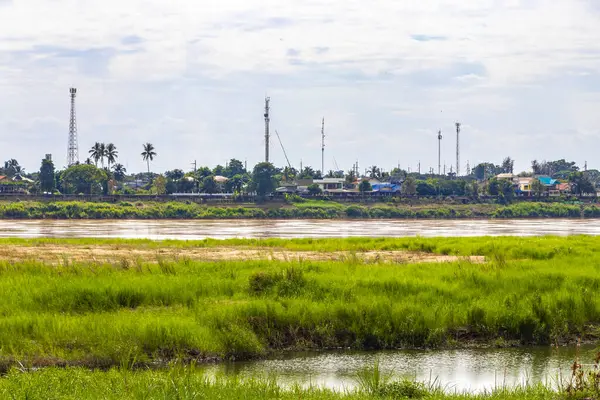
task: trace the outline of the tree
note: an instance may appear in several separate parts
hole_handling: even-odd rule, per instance
[[[102,158],[104,157],[104,151],[103,144],[96,142],[89,151],[89,153],[91,157],[94,161],[96,168],[98,165],[98,161]]]
[[[420,180],[416,181],[416,191],[419,196],[435,196],[437,193],[436,184],[435,186],[435,181],[431,180],[423,181],[424,180]]]
[[[53,163],[51,159],[43,159],[41,165],[39,178],[41,190],[44,192],[52,192],[55,188],[55,168]]]
[[[376,179],[380,177],[381,173],[380,168],[379,168],[376,166],[371,166],[369,169],[369,177],[373,179]]]
[[[236,175],[244,175],[246,172],[246,170],[243,163],[240,161],[236,159],[231,159],[228,164],[224,172],[226,177],[231,178]]]
[[[417,187],[416,180],[412,177],[408,176],[404,181],[401,188],[402,190],[402,194],[408,195],[411,196],[416,194],[417,192]]]
[[[147,162],[148,171],[148,175],[150,173],[150,169],[149,165],[150,161],[153,161],[154,157],[158,154],[154,151],[155,149],[152,143],[147,143],[143,145],[143,149],[144,151],[140,154],[143,158],[143,160]]]
[[[483,180],[491,178],[495,176],[501,168],[501,167],[495,165],[491,163],[481,163],[473,168],[473,173],[477,180]]]
[[[206,177],[202,180],[201,187],[201,191],[208,194],[217,193],[218,191],[218,185],[214,178],[215,177],[211,175]]]
[[[240,174],[236,174],[227,181],[225,185],[226,190],[231,193],[240,193],[242,190],[244,183],[244,177]]]
[[[165,175],[166,178],[171,180],[176,181],[183,179],[184,175],[185,175],[183,171],[180,169],[175,169],[171,171],[166,171],[164,175]]]
[[[510,173],[512,174],[514,170],[514,159],[513,161],[510,157],[506,157],[503,161],[501,167],[501,169],[503,173]]]
[[[476,180],[466,184],[465,187],[465,195],[467,195],[476,198],[479,196],[479,192],[480,190],[479,185]]]
[[[92,162],[90,158],[89,157],[87,158],[86,159],[84,163],[88,165],[92,165]]]
[[[546,188],[542,182],[538,179],[534,178],[531,184],[531,191],[534,196],[539,198],[540,197],[546,192]]]
[[[323,193],[323,192],[319,185],[313,183],[307,187],[308,193],[311,195],[319,195]]]
[[[25,169],[21,167],[16,159],[10,159],[4,163],[4,174],[8,176],[9,177],[13,177],[16,175],[23,174]]]
[[[107,159],[107,164],[110,169],[111,164],[115,164],[117,157],[118,159],[118,152],[115,145],[112,143],[107,144],[105,150],[105,155]]]
[[[266,162],[263,162],[256,165],[253,170],[252,177],[252,184],[253,188],[259,196],[263,196],[272,193],[275,189],[277,183],[274,177],[277,173],[277,169],[270,163]]]
[[[153,180],[152,191],[158,195],[164,195],[166,192],[166,180],[164,176],[163,175],[159,175]]]
[[[346,175],[345,180],[345,184],[346,186],[350,186],[353,185],[357,178],[356,173],[354,169],[350,169]]]
[[[569,180],[572,185],[572,192],[580,197],[584,194],[595,194],[596,190],[594,186],[587,176],[582,172],[575,171],[570,174]]]
[[[302,169],[298,178],[301,179],[317,179],[317,173],[312,167],[308,166],[307,166]]]
[[[285,166],[282,173],[283,180],[284,180],[287,182],[291,181],[296,178],[297,172],[293,167]]]
[[[61,172],[62,186],[66,193],[77,194],[77,193],[92,194],[98,194],[102,192],[103,184],[109,179],[104,171],[92,165],[81,164],[83,165],[74,165]]]
[[[125,178],[126,173],[126,169],[122,164],[118,163],[114,165],[113,166],[113,175],[116,181],[118,182],[122,182]]]
[[[225,168],[221,165],[218,165],[213,169],[212,174],[212,175],[217,176],[224,176],[225,172]]]
[[[372,187],[368,180],[362,180],[359,185],[358,188],[361,193],[369,192],[372,191]]]
[[[540,175],[542,172],[542,167],[540,163],[536,160],[533,160],[531,164],[532,170],[534,175]]]

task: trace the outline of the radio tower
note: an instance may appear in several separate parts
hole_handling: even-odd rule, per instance
[[[266,97],[265,100],[265,110],[264,114],[265,122],[265,162],[269,162],[269,145],[270,135],[269,131],[270,117],[270,97]]]
[[[438,175],[441,175],[441,148],[442,134],[440,129],[438,132]]]
[[[456,122],[455,124],[456,128],[456,177],[460,176],[460,143],[459,139],[460,133],[461,124],[460,122]]]
[[[79,161],[78,152],[78,140],[77,129],[76,116],[75,101],[77,89],[75,88],[70,88],[71,105],[70,116],[69,132],[68,147],[68,166],[74,165]]]
[[[324,117],[322,120],[322,128],[321,132],[322,138],[322,168],[321,170],[322,176],[325,176],[324,161],[325,144],[325,140],[324,121]]]

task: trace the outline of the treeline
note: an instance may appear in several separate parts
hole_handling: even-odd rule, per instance
[[[413,207],[406,205],[377,205],[370,207],[358,205],[345,205],[334,203],[316,203],[286,205],[278,208],[246,207],[242,206],[220,207],[206,206],[194,203],[174,202],[161,203],[147,202],[130,203],[126,202],[116,203],[104,203],[72,201],[68,202],[14,202],[0,204],[0,218],[9,219],[341,219],[348,218],[379,219],[445,219],[468,218],[574,218],[584,217],[593,218],[600,217],[600,207],[593,205],[580,206],[557,203],[521,203],[504,206],[493,204],[461,205],[439,205],[428,207]]]

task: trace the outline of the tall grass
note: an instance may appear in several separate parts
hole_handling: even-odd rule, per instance
[[[372,349],[462,346],[471,343],[545,344],[566,342],[578,337],[597,338],[600,324],[600,298],[595,295],[600,288],[600,247],[596,238],[500,238],[427,240],[418,238],[397,241],[373,240],[362,243],[358,240],[334,241],[266,241],[275,246],[297,248],[313,246],[322,250],[344,248],[408,249],[444,254],[479,254],[487,256],[487,262],[479,264],[463,261],[453,263],[415,264],[366,263],[350,258],[345,261],[230,261],[208,262],[163,258],[158,262],[115,263],[73,262],[57,266],[34,261],[0,262],[0,359],[7,366],[19,361],[28,365],[72,364],[105,367],[133,362],[138,365],[170,360],[241,359],[260,357],[274,350],[339,348]],[[266,242],[239,241],[256,245]],[[172,246],[191,244],[168,242]]]
[[[278,386],[275,379],[257,378],[246,379],[217,377],[212,379],[194,367],[173,366],[169,369],[156,371],[146,370],[113,369],[106,371],[92,371],[79,368],[49,368],[33,372],[23,372],[14,368],[6,376],[0,376],[0,399],[101,399],[105,400],[116,399],[219,399],[236,400],[273,399],[344,400],[400,399],[465,400],[500,400],[593,399],[594,392],[580,392],[575,395],[549,388],[542,385],[500,389],[480,394],[458,393],[445,393],[441,390],[431,389],[422,384],[409,381],[391,381],[380,386],[373,392],[361,388],[351,391],[336,391],[315,387],[302,387],[297,385],[285,388]]]
[[[537,203],[531,202],[502,206],[495,204],[441,204],[411,205],[399,203],[391,203],[387,205],[377,204],[370,206],[352,204],[348,205],[334,202],[312,201],[291,204],[271,205],[263,207],[235,205],[222,207],[180,202],[166,202],[108,203],[76,201],[62,201],[50,202],[21,201],[0,203],[0,218],[25,219],[268,219],[299,219],[303,218],[316,219],[361,218],[413,219],[492,218],[530,218],[549,217],[578,218],[582,217],[593,218],[600,217],[600,208],[595,205],[580,206],[557,203]]]

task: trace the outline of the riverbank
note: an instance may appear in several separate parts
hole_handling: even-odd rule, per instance
[[[517,218],[600,218],[600,206],[593,204],[584,204],[578,205],[554,202],[520,202],[509,205],[503,205],[487,203],[475,204],[447,203],[426,203],[420,204],[392,203],[346,204],[329,201],[309,201],[298,203],[277,203],[211,206],[188,202],[131,202],[108,203],[76,201],[62,202],[41,202],[18,201],[0,203],[0,219],[366,219],[447,219],[492,218],[502,219]]]
[[[569,391],[567,382],[557,389],[542,385],[528,385],[511,388],[498,386],[483,394],[453,393],[451,388],[444,388],[434,383],[426,384],[403,380],[392,380],[368,370],[356,377],[359,388],[354,390],[334,391],[322,388],[297,386],[285,388],[278,386],[276,377],[247,379],[221,378],[212,379],[193,367],[174,366],[167,371],[134,371],[124,368],[107,371],[93,371],[77,368],[59,369],[51,368],[33,372],[25,372],[15,369],[5,376],[0,376],[0,398],[22,399],[77,398],[110,400],[135,399],[208,399],[247,400],[261,399],[357,400],[392,399],[471,400],[498,400],[597,399],[600,394],[599,386],[575,385]],[[590,379],[584,379],[583,384],[592,383]]]
[[[567,344],[579,337],[590,343],[600,338],[600,299],[594,295],[600,288],[600,237],[541,238],[354,239],[300,240],[207,240],[198,242],[72,239],[0,240],[0,285],[3,301],[0,306],[0,363],[6,369],[19,364],[35,366],[69,365],[106,368],[131,363],[140,366],[167,365],[171,360],[204,361],[252,359],[287,350],[431,348]],[[216,256],[208,250],[233,252],[253,254],[253,261]],[[11,258],[12,251],[23,255]]]

